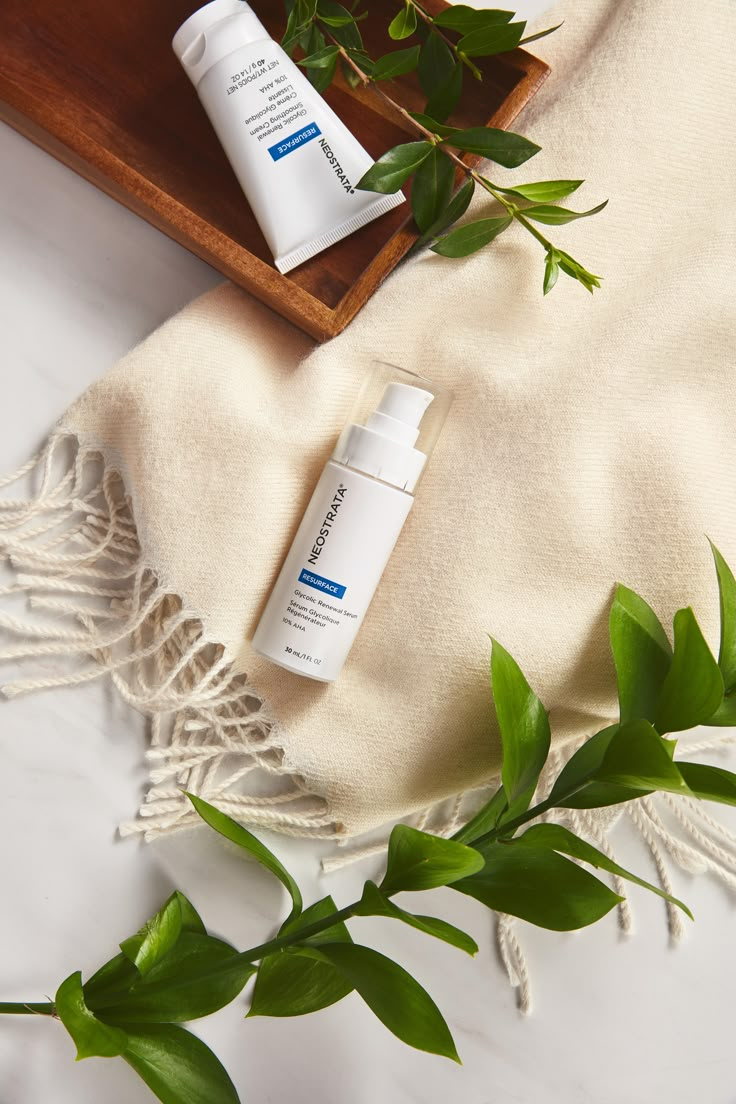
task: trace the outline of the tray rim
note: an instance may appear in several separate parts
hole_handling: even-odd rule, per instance
[[[0,119],[123,205],[194,254],[319,342],[340,334],[414,244],[419,235],[407,208],[407,217],[376,254],[334,307],[327,305],[186,206],[69,119],[57,106],[14,82],[0,71]],[[550,73],[550,65],[519,47],[503,56],[524,72],[521,80],[484,125],[506,129],[535,95]],[[461,159],[472,168],[483,160],[476,155],[466,155]]]

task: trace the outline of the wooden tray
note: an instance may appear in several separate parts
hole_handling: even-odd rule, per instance
[[[0,118],[319,340],[335,335],[343,329],[417,239],[408,205],[401,205],[285,276],[276,270],[256,222],[191,85],[170,48],[170,40],[181,23],[198,5],[196,0],[4,0],[0,7]],[[451,122],[463,126],[491,125],[507,129],[547,76],[549,66],[520,49],[482,63],[484,82],[467,79],[463,105]],[[394,117],[373,92],[337,83],[329,89],[326,98],[374,158],[408,137],[401,116]],[[368,50],[376,57],[399,45],[383,37],[396,0],[370,0],[371,18],[362,24]],[[252,0],[252,6],[276,38],[283,29],[283,6],[280,0]],[[421,110],[423,102],[414,73],[393,83],[394,97],[411,110]],[[446,6],[443,0],[424,0],[432,12]]]

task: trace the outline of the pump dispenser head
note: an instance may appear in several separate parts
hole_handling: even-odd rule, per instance
[[[391,365],[379,364],[378,381],[370,376],[356,405],[355,419],[346,425],[333,454],[333,460],[413,494],[451,402],[449,394],[422,377]],[[433,405],[437,410],[434,432],[424,433],[425,415]],[[377,384],[381,388],[379,401],[375,401]]]
[[[388,383],[377,409],[369,417],[366,427],[395,441],[414,446],[419,435],[419,427],[424,414],[434,397],[432,393],[419,387],[396,382]]]

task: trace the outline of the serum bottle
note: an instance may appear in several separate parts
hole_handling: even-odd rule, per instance
[[[324,682],[335,681],[341,671],[413,503],[415,490],[452,401],[449,392],[420,376],[391,365],[379,364],[366,381],[353,412],[320,478],[252,639],[256,652],[292,672]]]

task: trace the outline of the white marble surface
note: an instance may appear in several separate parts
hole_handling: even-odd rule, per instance
[[[386,921],[356,921],[355,934],[405,963],[431,991],[455,1032],[464,1067],[408,1050],[387,1033],[356,997],[304,1020],[242,1020],[243,1000],[196,1027],[224,1061],[246,1104],[399,1104],[461,1101],[465,1104],[692,1104],[735,1104],[733,1065],[734,897],[709,877],[675,874],[676,887],[698,914],[679,949],[669,948],[661,903],[633,887],[637,933],[621,938],[613,917],[577,935],[559,935],[524,927],[523,937],[534,976],[535,1013],[521,1018],[493,950],[490,918],[481,906],[446,889],[421,898],[422,910],[434,909],[472,933],[482,948],[477,960]],[[72,969],[92,972],[176,885],[192,897],[210,926],[243,947],[261,941],[284,912],[280,889],[260,870],[229,855],[205,832],[150,845],[116,839],[116,826],[137,808],[143,780],[143,725],[102,684],[0,704],[2,799],[0,806],[0,1000],[43,1000]],[[0,316],[3,344],[0,413],[0,473],[24,461],[71,399],[106,366],[192,297],[219,282],[217,274],[9,130],[0,129]],[[0,1104],[143,1104],[153,1098],[121,1060],[74,1063],[71,1042],[56,1022],[28,1017],[0,1020]],[[345,904],[380,864],[369,861],[330,877],[319,875],[318,857],[327,848],[275,839],[274,848],[295,868],[309,901],[328,891]],[[618,831],[621,858],[648,877],[652,868],[640,844]]]

